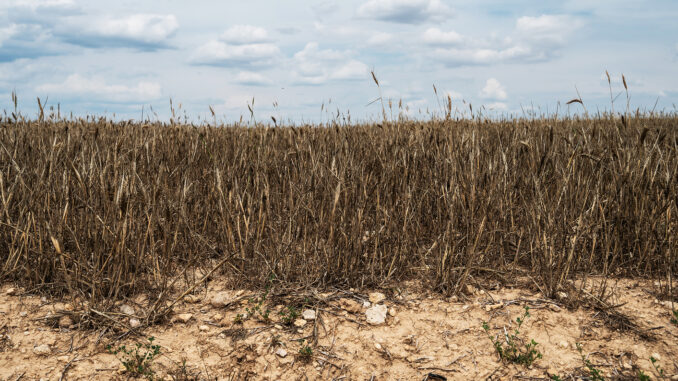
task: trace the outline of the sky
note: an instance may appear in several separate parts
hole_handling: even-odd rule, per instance
[[[588,110],[626,110],[627,97],[622,84],[622,73],[628,84],[630,109],[675,111],[678,95],[678,5],[677,0],[553,0],[533,1],[484,0],[354,0],[282,1],[130,0],[0,0],[0,110],[13,111],[11,93],[15,90],[22,113],[36,116],[38,97],[64,114],[104,116],[117,119],[169,120],[173,107],[175,117],[197,122],[252,120],[296,123],[326,121],[338,116],[356,121],[382,118],[380,96],[387,108],[390,99],[397,113],[417,118],[440,112],[449,94],[456,116],[469,115],[469,103],[486,114],[519,115],[577,112],[582,108],[577,104],[566,106],[565,102],[580,96]],[[379,89],[369,73],[373,71],[380,83]],[[610,74],[613,103],[605,71]]]

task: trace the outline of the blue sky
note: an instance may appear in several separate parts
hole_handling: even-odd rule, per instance
[[[156,1],[2,0],[0,4],[0,109],[12,109],[10,92],[17,91],[21,110],[30,115],[37,110],[35,97],[48,98],[48,104],[78,115],[91,114],[140,119],[143,107],[146,116],[168,120],[171,97],[177,113],[194,121],[210,119],[209,105],[215,110],[219,121],[249,120],[248,104],[254,97],[254,116],[260,120],[318,121],[349,112],[353,120],[376,118],[380,115],[379,103],[368,105],[379,93],[368,72],[373,69],[380,81],[383,97],[403,104],[412,118],[441,109],[432,88],[435,84],[440,98],[449,94],[460,113],[470,101],[476,110],[483,104],[487,112],[522,114],[523,110],[552,111],[577,95],[576,86],[589,110],[610,109],[610,98],[605,69],[611,74],[614,97],[622,90],[621,74],[626,75],[633,107],[673,110],[678,98],[678,8],[675,0],[638,1],[620,0],[563,0],[557,1],[443,0],[244,1],[168,0]],[[615,102],[615,109],[625,109],[626,98],[623,93]]]

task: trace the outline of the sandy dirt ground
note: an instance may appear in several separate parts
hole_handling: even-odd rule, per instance
[[[579,342],[586,359],[608,379],[636,379],[640,370],[654,379],[661,379],[649,360],[652,355],[663,370],[665,379],[678,379],[678,326],[671,323],[671,303],[656,298],[651,284],[623,279],[616,284],[611,302],[622,305],[616,309],[627,316],[637,328],[625,329],[606,313],[589,308],[568,309],[562,303],[544,299],[540,294],[525,288],[468,289],[467,296],[446,298],[419,290],[415,287],[375,292],[360,290],[314,293],[314,299],[324,301],[299,307],[299,316],[290,315],[287,305],[273,301],[267,322],[256,309],[263,293],[226,289],[224,282],[214,281],[177,304],[170,321],[146,328],[115,342],[116,333],[80,328],[72,319],[60,317],[59,325],[44,317],[67,316],[63,312],[72,309],[68,303],[51,301],[6,284],[0,290],[0,380],[121,380],[133,378],[120,361],[125,355],[108,353],[107,345],[133,347],[153,336],[161,351],[150,364],[153,378],[170,380],[468,380],[497,379],[545,380],[556,374],[564,380],[591,378],[575,345]],[[529,367],[501,361],[483,326],[487,322],[489,334],[503,336],[514,331],[525,306],[530,307],[530,315],[521,327],[519,336],[528,342],[534,339],[542,356]],[[119,315],[128,321],[144,309],[144,295],[121,303]],[[265,302],[258,311],[266,313]]]

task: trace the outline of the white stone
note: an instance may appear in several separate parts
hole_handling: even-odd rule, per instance
[[[393,307],[392,307],[388,309],[388,314],[393,317],[397,316],[396,315],[396,309]]]
[[[45,356],[51,354],[51,348],[46,344],[42,344],[35,347],[34,347],[33,351],[36,355]]]
[[[141,324],[141,323],[138,319],[134,318],[130,318],[129,323],[129,324],[131,328],[136,328],[140,326]]]
[[[232,294],[229,292],[219,292],[212,298],[210,302],[213,307],[218,308],[224,307],[232,302],[233,300]]]
[[[657,353],[656,352],[652,354],[651,357],[658,361],[661,361],[661,356]]]
[[[364,309],[365,308],[369,308],[371,306],[371,302],[367,301],[364,301],[362,305]]]
[[[119,307],[121,313],[128,315],[134,315],[135,313],[135,312],[134,308],[126,304],[124,304]]]
[[[278,348],[275,353],[278,356],[282,358],[285,358],[287,355],[287,351],[283,348]]]
[[[6,295],[12,296],[16,294],[17,294],[17,289],[13,287],[6,289]]]
[[[562,348],[567,349],[569,347],[569,343],[567,341],[563,340],[564,341],[560,341],[559,346]]]
[[[382,302],[386,298],[384,294],[379,292],[372,292],[374,293],[369,293],[369,301],[373,304],[378,304]]]
[[[379,325],[385,322],[388,309],[385,305],[381,304],[382,305],[376,305],[370,308],[365,312],[367,323],[373,325]]]
[[[180,314],[176,315],[175,320],[184,324],[189,322],[193,317],[193,315],[191,314],[186,313],[184,314]]]
[[[207,331],[209,330],[209,326],[205,325],[200,325],[199,328],[199,330],[205,332],[203,331]]]
[[[308,321],[315,320],[316,318],[316,313],[315,311],[310,309],[307,309],[303,311],[302,315],[303,319]]]

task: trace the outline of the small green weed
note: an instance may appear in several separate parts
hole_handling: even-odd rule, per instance
[[[678,310],[673,310],[672,313],[673,316],[670,321],[672,324],[678,326]]]
[[[523,316],[516,319],[517,327],[512,334],[505,333],[503,338],[499,335],[493,336],[489,333],[489,326],[487,322],[483,322],[482,326],[500,357],[502,361],[508,361],[512,363],[521,364],[529,367],[537,360],[542,358],[542,354],[536,349],[538,343],[533,339],[526,344],[520,336],[520,329],[526,319],[530,316],[529,311],[529,307],[526,306]]]
[[[134,348],[129,349],[124,345],[120,346],[114,350],[109,344],[107,347],[108,352],[118,357],[118,353],[122,355],[117,359],[119,359],[128,373],[132,374],[133,376],[144,377],[149,380],[154,380],[154,372],[152,368],[152,363],[155,357],[160,354],[160,346],[153,344],[155,337],[148,337],[148,343],[143,344],[137,343]]]
[[[658,363],[658,361],[655,357],[651,356],[650,359],[650,361],[658,376],[660,378],[663,380],[667,378],[666,377],[664,371]]]
[[[577,350],[580,354],[582,361],[587,369],[588,369],[591,376],[591,380],[596,381],[604,381],[605,379],[601,371],[594,366],[583,353],[582,347],[580,343],[576,343]]]
[[[305,344],[300,348],[299,353],[299,357],[304,361],[308,361],[312,358],[313,352],[312,348],[307,344]]]
[[[287,325],[291,325],[296,319],[299,315],[299,311],[294,307],[293,306],[289,306],[278,313],[281,317],[281,320],[283,324]]]
[[[651,381],[651,378],[647,375],[641,370],[639,370],[638,373],[638,380],[641,381]]]

